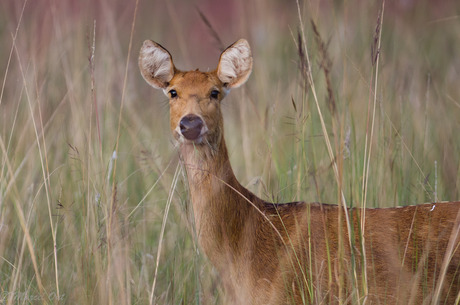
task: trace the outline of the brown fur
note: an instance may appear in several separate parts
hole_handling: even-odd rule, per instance
[[[203,251],[219,272],[230,304],[329,304],[350,303],[367,300],[366,304],[411,304],[432,303],[438,290],[440,304],[454,304],[460,293],[460,202],[449,202],[392,208],[365,209],[365,230],[360,232],[363,209],[347,209],[351,229],[346,227],[343,209],[336,205],[300,202],[296,203],[274,204],[263,201],[242,186],[233,174],[223,136],[223,120],[220,103],[227,89],[241,85],[249,75],[252,64],[249,47],[245,41],[239,41],[236,50],[230,49],[228,61],[241,66],[234,79],[220,73],[234,72],[223,66],[212,72],[182,72],[174,68],[174,74],[163,73],[159,79],[150,69],[163,63],[148,62],[145,46],[161,52],[173,62],[168,52],[158,44],[146,41],[140,57],[140,68],[145,78],[153,87],[177,91],[177,97],[170,98],[171,130],[178,141],[181,158],[186,170],[198,239]],[[200,143],[184,139],[178,128],[180,120],[191,113],[203,119],[208,130]],[[209,97],[212,90],[220,91],[218,100]],[[240,64],[234,54],[245,57]]]

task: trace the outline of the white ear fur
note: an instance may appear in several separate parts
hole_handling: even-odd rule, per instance
[[[236,88],[246,82],[252,70],[252,66],[253,62],[250,47],[248,43],[245,39],[240,39],[229,47],[221,54],[217,70],[217,77],[223,82],[227,88]]]
[[[173,77],[175,68],[170,53],[160,45],[150,40],[146,40],[141,48],[139,58],[139,67],[143,77],[152,87],[165,89],[168,85],[168,83]]]

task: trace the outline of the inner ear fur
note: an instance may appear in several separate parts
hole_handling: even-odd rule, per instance
[[[250,47],[248,43],[245,39],[240,39],[229,47],[221,54],[217,70],[217,77],[229,88],[235,88],[240,86],[246,82],[252,70],[253,61]]]
[[[166,49],[156,42],[150,40],[146,40],[141,48],[139,58],[139,68],[144,79],[153,87],[163,89],[167,87],[170,80],[173,78],[175,70],[171,55]]]

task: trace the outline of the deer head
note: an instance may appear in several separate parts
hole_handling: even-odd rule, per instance
[[[170,126],[176,140],[183,145],[192,144],[196,146],[205,145],[218,146],[222,138],[223,130],[223,121],[220,104],[222,100],[228,93],[230,89],[238,87],[247,81],[252,69],[252,59],[250,47],[246,40],[240,39],[229,47],[221,54],[217,69],[211,72],[191,71],[182,72],[175,67],[170,53],[160,45],[150,40],[145,41],[140,51],[139,66],[143,77],[153,88],[162,89],[169,99],[170,109]]]

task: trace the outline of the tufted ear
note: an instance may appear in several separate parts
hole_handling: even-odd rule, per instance
[[[170,53],[160,45],[150,40],[146,40],[141,48],[139,58],[139,66],[142,76],[149,84],[155,88],[159,88],[163,89],[167,87],[170,80],[173,78],[175,69]]]
[[[236,88],[246,82],[252,70],[252,64],[253,62],[250,48],[248,42],[244,39],[240,39],[229,47],[221,54],[217,70],[217,75],[227,88]]]

